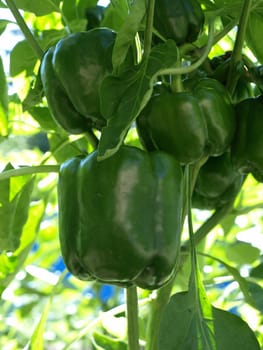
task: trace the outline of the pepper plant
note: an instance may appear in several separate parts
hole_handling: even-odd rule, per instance
[[[0,282],[3,311],[0,320],[2,327],[0,344],[3,349],[32,349],[203,350],[263,350],[263,251],[262,240],[263,124],[262,75],[263,53],[261,34],[263,27],[263,0],[175,0],[113,0],[103,5],[96,0],[43,0],[37,3],[20,0],[0,0],[0,8],[10,13],[24,38],[11,50],[9,72],[0,60],[0,148],[3,168],[0,177]],[[4,35],[11,21],[0,18],[0,34]]]

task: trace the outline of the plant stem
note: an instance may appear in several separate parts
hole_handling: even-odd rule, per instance
[[[172,279],[169,283],[157,291],[157,295],[155,299],[151,301],[150,306],[150,316],[148,322],[146,333],[146,343],[145,350],[156,350],[158,346],[158,336],[159,332],[158,332],[160,324],[162,312],[165,306],[166,306],[169,301],[170,295],[172,290],[174,279]]]
[[[15,169],[13,169],[0,173],[0,181],[3,180],[9,179],[9,178],[17,176],[30,175],[38,173],[49,173],[53,172],[58,173],[59,169],[59,165],[41,165],[37,166],[23,166],[19,168]]]
[[[213,23],[214,22],[210,22],[209,25],[209,29],[207,45],[205,47],[202,56],[196,61],[189,66],[170,68],[165,69],[160,72],[160,75],[167,75],[171,74],[173,75],[180,74],[178,75],[186,74],[190,73],[197,69],[206,59],[213,45],[214,32]]]
[[[126,289],[126,299],[127,311],[126,309],[127,314],[128,334],[128,350],[140,350],[139,343],[139,336],[138,315],[138,303],[137,290],[136,286],[131,286]]]
[[[235,42],[231,58],[228,77],[227,86],[228,89],[231,95],[233,92],[236,86],[238,78],[238,76],[236,73],[236,67],[237,63],[241,60],[242,56],[243,45],[244,43],[247,25],[251,6],[252,4],[252,0],[244,0],[243,5],[241,12],[239,24]]]
[[[8,7],[12,13],[17,23],[25,37],[27,41],[39,59],[42,59],[43,55],[43,51],[39,45],[35,38],[29,29],[26,23],[17,8],[13,0],[6,0],[6,3]]]
[[[153,23],[154,12],[155,0],[148,0],[147,14],[146,21],[146,26],[144,40],[144,55],[147,56],[148,56],[151,50],[152,37]]]

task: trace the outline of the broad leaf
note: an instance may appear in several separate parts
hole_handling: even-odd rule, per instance
[[[39,1],[25,0],[14,0],[15,3],[18,8],[28,12],[31,12],[38,16],[43,16],[55,11],[55,12],[59,12],[59,4],[60,0],[43,0]]]
[[[102,131],[99,148],[99,155],[100,159],[106,158],[116,152],[123,141],[131,125],[150,98],[153,89],[153,85],[158,75],[168,68],[175,67],[178,57],[176,44],[169,40],[165,44],[161,44],[154,47],[150,55],[143,60],[141,64],[118,76],[113,75],[106,77],[101,86],[101,112],[108,121],[107,125]]]
[[[220,350],[260,350],[259,344],[253,332],[245,322],[240,318],[228,312],[212,307],[212,319],[208,319],[202,318],[198,311],[197,302],[193,298],[193,293],[190,291],[176,294],[172,296],[170,301],[163,312],[159,335],[159,350],[209,350],[213,349]],[[215,348],[208,344],[202,343],[203,336],[199,326],[202,321],[204,330],[209,324],[209,329],[212,333],[216,346]]]
[[[19,177],[15,177],[10,179],[0,181],[0,251],[14,251],[19,247],[20,241],[24,226],[27,220],[32,190],[33,190],[34,178],[26,176]],[[5,170],[13,169],[9,164]]]
[[[10,74],[12,77],[17,75],[25,70],[27,75],[31,75],[33,72],[37,59],[35,52],[34,52],[29,44],[26,40],[25,40],[18,42],[12,50],[10,56]]]
[[[247,43],[249,47],[256,57],[260,63],[263,63],[263,48],[261,42],[262,42],[263,22],[263,14],[256,12],[252,11],[249,16],[246,34],[246,37]]]
[[[123,24],[126,20],[128,16],[129,12],[127,1],[128,0],[117,0],[115,1],[110,3],[105,10],[104,17],[101,23],[102,28],[103,27],[107,27],[111,28],[116,31],[119,32]]]
[[[146,11],[146,0],[136,0],[131,8],[129,15],[120,29],[117,35],[113,51],[112,58],[113,67],[116,71],[121,65],[124,61],[128,51],[130,47],[134,42],[136,33],[138,32],[143,18],[144,18]]]

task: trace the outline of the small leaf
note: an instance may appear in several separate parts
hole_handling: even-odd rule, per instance
[[[106,77],[102,83],[100,92],[101,96],[101,112],[108,121],[107,126],[103,128],[99,146],[99,159],[106,158],[116,152],[123,141],[131,125],[150,98],[153,89],[153,85],[156,78],[164,69],[168,68],[175,67],[178,57],[176,44],[169,40],[165,44],[161,44],[154,47],[150,55],[143,60],[141,64],[118,76],[113,75]]]
[[[8,91],[6,78],[2,61],[1,56],[0,59],[0,136],[5,138],[8,134]]]
[[[254,247],[249,243],[243,242],[238,241],[233,244],[226,247],[226,255],[229,260],[234,262],[240,265],[245,264],[251,264],[257,260],[260,254],[260,250],[258,248]]]
[[[127,0],[117,0],[115,1],[110,3],[105,10],[103,19],[101,23],[101,26],[111,28],[116,31],[119,32],[129,13],[129,9],[128,7]]]
[[[127,344],[120,340],[116,339],[114,339],[105,335],[98,333],[94,333],[92,338],[93,344],[97,350],[127,350]]]
[[[23,228],[23,232],[21,238],[21,243],[18,249],[12,254],[4,252],[0,255],[0,296],[4,290],[15,277],[18,271],[22,268],[23,264],[31,250],[33,244],[35,240],[39,227],[41,221],[43,217],[45,210],[45,204],[42,200],[38,202],[35,202],[30,206],[29,211],[28,219],[26,223]]]
[[[42,129],[48,131],[60,131],[61,129],[53,119],[50,113],[50,111],[48,107],[42,107],[37,106],[30,108],[28,111],[31,115],[39,124],[41,128]]]
[[[146,1],[142,0],[136,0],[130,10],[129,15],[120,29],[117,35],[113,50],[112,58],[112,62],[114,70],[118,69],[124,61],[128,51],[133,42],[134,42],[136,33],[138,32],[143,18],[146,12]]]
[[[0,22],[0,35],[4,32],[6,28],[9,23],[13,23],[11,21],[7,20],[5,20],[1,19]],[[0,7],[2,7],[1,5]]]
[[[48,300],[44,309],[37,325],[33,333],[29,343],[23,350],[32,350],[36,349],[40,350],[44,350],[44,336],[45,328],[49,311],[51,306],[52,296],[51,296]]]
[[[13,77],[19,74],[25,70],[27,75],[31,75],[33,72],[37,59],[35,52],[34,52],[29,44],[26,40],[25,40],[18,42],[12,50],[10,56],[10,75]]]
[[[35,81],[33,86],[29,90],[27,95],[22,103],[23,109],[23,111],[27,111],[32,107],[36,106],[37,104],[41,103],[43,96],[43,87],[42,83],[39,72],[38,74]]]
[[[28,179],[28,176],[18,177],[0,181],[0,250],[7,251],[14,251],[19,247],[20,241],[24,226],[27,220],[32,190],[33,190],[34,178]],[[7,166],[5,170],[8,170],[13,167]]]

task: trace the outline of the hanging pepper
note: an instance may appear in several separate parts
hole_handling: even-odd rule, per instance
[[[237,127],[232,147],[233,161],[238,170],[244,174],[252,173],[252,174],[259,182],[263,182],[263,106],[263,97],[261,95],[255,98],[250,98],[242,101],[236,105],[237,123]]]
[[[210,157],[204,165],[200,169],[193,192],[192,203],[193,207],[201,209],[210,209],[208,210],[216,209],[225,205],[233,200],[240,190],[244,180],[244,176],[239,173],[233,166],[230,152],[227,152],[218,157]]]
[[[97,280],[101,282],[127,286],[134,284],[142,288],[151,289],[159,288],[170,279],[176,266],[180,245],[182,194],[182,171],[180,166],[173,157],[161,152],[154,152],[150,154],[134,147],[122,146],[118,152],[111,157],[99,162],[97,158],[97,150],[83,159],[73,158],[61,165],[58,188],[59,218],[59,234],[62,254],[69,271],[78,278],[84,280]]]
[[[105,28],[98,28],[85,32],[81,32],[72,34],[60,40],[55,46],[48,49],[43,58],[40,69],[44,92],[52,115],[56,122],[67,131],[73,134],[84,133],[92,128],[101,129],[106,123],[100,112],[99,87],[103,78],[112,71],[112,66],[111,59],[113,46],[116,35],[112,30]]]
[[[204,24],[204,14],[200,5],[196,0],[155,0],[154,23],[154,28],[166,39],[173,39],[178,45],[183,44],[187,42],[193,42],[196,40],[202,29]]]
[[[223,85],[214,79],[204,78],[194,83],[193,88],[191,85],[191,91],[173,93],[168,90],[152,97],[137,119],[137,128],[141,141],[145,148],[149,151],[156,149],[168,152],[174,156],[180,163],[185,164],[193,163],[206,156],[217,156],[223,153],[229,148],[234,134],[235,126],[235,111],[227,91]]]

